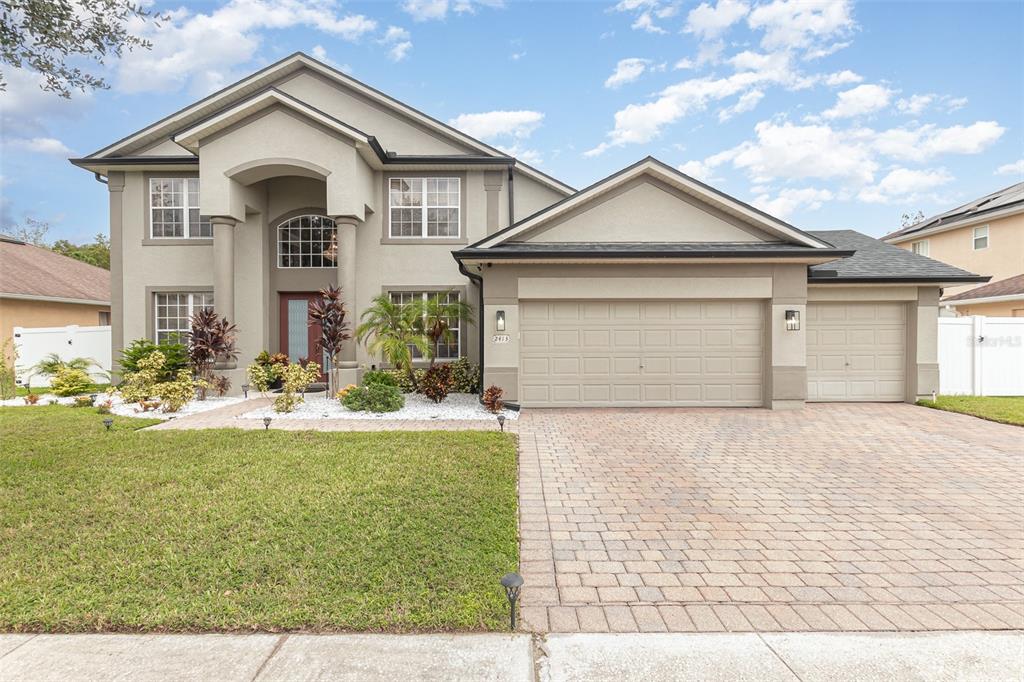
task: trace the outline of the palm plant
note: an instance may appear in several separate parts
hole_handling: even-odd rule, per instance
[[[361,321],[356,330],[357,340],[365,344],[369,354],[379,356],[396,368],[406,372],[415,391],[418,387],[412,365],[412,349],[417,349],[422,355],[430,354],[431,346],[429,340],[418,327],[420,318],[414,306],[397,304],[385,293],[374,298],[370,306],[360,316]]]
[[[95,361],[89,358],[76,357],[65,361],[56,353],[51,353],[32,366],[33,373],[45,376],[53,376],[61,369],[72,369],[87,372],[93,367],[98,365]]]
[[[410,305],[411,311],[415,318],[414,328],[428,338],[430,367],[433,367],[438,354],[440,343],[451,343],[455,338],[450,325],[455,321],[466,324],[474,324],[472,307],[468,304],[452,294],[452,292],[447,292],[417,300]]]
[[[318,297],[310,302],[308,312],[308,322],[309,326],[320,325],[320,335],[316,343],[318,352],[327,356],[330,364],[328,371],[328,385],[329,395],[333,396],[336,392],[334,373],[329,370],[336,367],[344,343],[351,339],[350,329],[346,321],[347,312],[341,297],[342,293],[340,288],[330,286],[318,292]]]
[[[192,314],[188,344],[189,362],[196,376],[203,381],[199,385],[199,400],[205,400],[208,386],[213,383],[213,370],[217,361],[233,361],[239,356],[235,347],[236,327],[225,318],[219,318],[212,308],[203,308]]]

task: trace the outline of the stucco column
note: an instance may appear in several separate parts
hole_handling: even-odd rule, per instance
[[[356,300],[357,289],[356,256],[356,231],[357,219],[350,216],[339,216],[334,218],[337,227],[338,247],[338,286],[342,289],[343,297],[350,317],[349,322],[350,326],[354,327],[357,319]],[[355,370],[357,366],[356,357],[356,343],[354,339],[343,345],[339,369],[346,370]]]
[[[233,217],[213,216],[211,222],[213,231],[214,269],[214,308],[218,315],[226,318],[231,322],[235,321],[234,307],[235,301],[234,284],[235,280],[234,257],[234,236],[236,221]],[[232,369],[237,365],[234,361],[222,363],[223,368]]]
[[[108,173],[107,184],[109,195],[110,223],[110,267],[111,337],[113,368],[116,372],[119,368],[119,357],[124,345],[123,246],[123,201],[125,182],[125,174],[122,170]]]
[[[502,171],[486,171],[484,174],[484,186],[486,197],[486,218],[487,234],[489,235],[498,231],[499,227],[499,208],[500,192],[503,186]]]

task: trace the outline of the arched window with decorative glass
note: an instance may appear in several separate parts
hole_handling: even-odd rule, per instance
[[[277,228],[278,268],[333,268],[337,266],[338,249],[336,224],[331,218],[320,215],[307,214],[293,217],[280,223]]]

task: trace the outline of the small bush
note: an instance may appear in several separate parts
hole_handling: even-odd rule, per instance
[[[357,384],[349,384],[338,391],[335,397],[339,400],[343,401],[346,395],[354,389],[357,388]]]
[[[157,384],[163,382],[166,376],[165,367],[166,359],[161,351],[153,351],[149,354],[137,360],[135,371],[125,374],[118,390],[125,403],[140,403],[155,395],[154,389]]]
[[[493,385],[484,390],[481,401],[487,410],[493,413],[501,412],[504,408],[503,393],[503,389],[497,386]]]
[[[111,414],[112,410],[112,401],[108,399],[108,400],[101,402],[96,408],[96,413],[105,415]]]
[[[74,399],[71,405],[73,407],[80,408],[93,406],[93,398],[90,396],[79,396]]]
[[[38,403],[40,396],[37,394],[29,394],[24,396],[24,400],[27,405],[34,405]]]
[[[6,399],[13,398],[16,394],[16,373],[15,364],[17,360],[17,350],[13,344],[13,339],[4,339],[0,346],[0,399]]]
[[[435,403],[439,403],[443,401],[453,389],[455,383],[451,366],[448,364],[438,364],[426,371],[423,378],[420,382],[420,392]]]
[[[274,410],[280,413],[285,413],[293,411],[296,405],[303,402],[303,397],[294,395],[298,392],[304,392],[309,385],[318,380],[320,373],[320,366],[314,362],[310,362],[304,366],[300,364],[289,364],[282,370],[281,375],[283,383],[283,392],[275,401],[273,406]]]
[[[476,391],[480,382],[480,367],[471,363],[467,357],[461,357],[460,358],[447,364],[451,367],[454,384],[451,392],[464,393],[472,393]]]
[[[217,393],[217,395],[222,397],[231,389],[231,379],[224,375],[215,375],[210,382],[210,386],[213,391]]]
[[[71,396],[80,394],[90,389],[92,385],[92,380],[84,370],[68,367],[58,368],[51,381],[51,389],[53,393],[59,396]]]
[[[395,377],[383,370],[371,370],[364,373],[362,380],[363,384],[366,385],[378,383],[398,388],[398,382]]]
[[[396,369],[383,369],[378,371],[392,378],[395,382],[401,393],[412,393],[415,389],[408,375],[404,370]],[[414,370],[417,382],[421,380],[425,370],[421,369]]]
[[[355,411],[368,411],[376,413],[393,412],[401,409],[404,405],[404,397],[396,387],[380,383],[371,383],[366,385],[355,387],[348,391],[341,401],[346,408]]]
[[[139,361],[150,356],[154,351],[158,351],[164,356],[164,363],[159,373],[158,382],[172,381],[180,370],[188,368],[188,358],[186,346],[182,343],[168,342],[156,344],[147,339],[136,339],[126,348],[122,352],[122,356],[119,364],[123,375],[138,372],[140,368]]]
[[[281,365],[267,363],[265,364],[259,362],[257,357],[257,361],[247,367],[247,373],[250,383],[253,388],[261,393],[268,391],[272,384],[280,378]]]
[[[189,370],[185,369],[179,371],[174,381],[162,382],[153,386],[153,394],[159,398],[164,412],[176,412],[195,397],[197,385],[203,382],[194,380]]]

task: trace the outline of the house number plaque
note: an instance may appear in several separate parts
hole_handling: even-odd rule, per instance
[[[506,334],[495,334],[497,335],[492,335],[491,339],[492,343],[497,344],[506,344],[510,343],[510,335]]]

